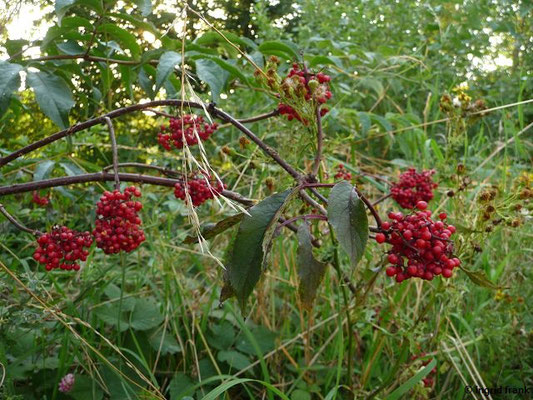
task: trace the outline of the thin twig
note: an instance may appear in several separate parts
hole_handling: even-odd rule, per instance
[[[31,229],[26,227],[23,225],[18,221],[6,210],[4,206],[0,202],[0,211],[8,220],[10,222],[18,229],[31,234],[35,236],[39,236],[43,234],[40,231]]]
[[[390,193],[388,194],[387,194],[379,198],[372,203],[372,206],[375,206],[388,198],[391,197],[391,193]]]
[[[111,141],[112,152],[113,168],[114,174],[115,190],[120,190],[120,183],[118,167],[118,155],[116,138],[113,125],[111,120],[109,117],[105,117],[104,119],[108,127]]]
[[[375,209],[372,204],[360,191],[360,190],[354,187],[354,189],[365,204],[373,216],[379,229],[381,229],[382,221],[379,215]]]

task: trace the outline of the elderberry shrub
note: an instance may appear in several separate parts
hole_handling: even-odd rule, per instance
[[[282,82],[281,87],[286,97],[291,99],[295,97],[306,101],[307,102],[314,101],[321,105],[325,103],[333,96],[329,88],[330,77],[322,72],[314,73],[307,71],[301,69],[298,63],[294,63],[287,76]],[[304,118],[292,107],[286,104],[280,103],[278,107],[280,114],[285,115],[289,121],[295,119],[305,124],[309,122]],[[329,111],[325,106],[320,109],[320,115],[323,116]]]
[[[388,252],[388,260],[392,265],[386,269],[386,274],[391,277],[395,277],[396,281],[399,283],[412,277],[416,277],[426,280],[431,280],[436,276],[441,275],[445,278],[450,278],[453,274],[453,269],[458,267],[461,263],[459,259],[453,255],[453,244],[450,238],[456,231],[455,227],[444,222],[447,217],[446,213],[440,213],[438,222],[431,219],[431,211],[427,209],[427,202],[419,201],[416,205],[417,211],[405,216],[400,212],[393,212],[389,213],[390,222],[383,222],[381,227],[384,232],[377,233],[375,238],[378,243],[387,243],[393,246]]]
[[[220,196],[222,192],[227,186],[218,180],[209,180],[204,177],[191,177],[185,182],[176,183],[174,193],[176,198],[183,200],[186,200],[186,193],[188,192],[191,198],[193,206],[196,207],[208,200]]]
[[[432,181],[432,175],[436,172],[433,170],[424,170],[418,173],[415,168],[409,168],[407,171],[401,174],[398,182],[392,185],[390,192],[393,198],[402,208],[413,209],[418,201],[428,201],[432,200],[434,196],[433,191],[438,185]]]
[[[190,146],[198,144],[199,139],[203,141],[207,140],[216,130],[219,126],[215,123],[211,124],[205,122],[203,116],[192,115],[185,115],[181,118],[171,118],[169,122],[169,127],[161,126],[161,131],[158,135],[158,142],[167,150],[171,150],[173,146],[178,149],[182,149],[184,145],[184,140]]]
[[[65,270],[79,270],[80,266],[76,261],[85,261],[89,253],[85,248],[91,247],[93,240],[89,232],[80,232],[72,230],[65,226],[54,226],[50,232],[42,235],[37,239],[38,247],[34,253],[33,258],[41,264],[44,264],[47,271],[58,268]]]
[[[98,217],[95,222],[95,227],[93,233],[97,246],[107,254],[119,253],[121,251],[130,252],[136,249],[145,239],[144,232],[140,228],[141,220],[137,213],[142,209],[142,204],[138,201],[132,200],[132,197],[141,197],[141,191],[133,186],[125,189],[123,194],[118,190],[104,192],[97,204],[97,208],[96,213]]]

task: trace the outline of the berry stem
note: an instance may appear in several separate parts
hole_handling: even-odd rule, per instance
[[[389,193],[379,198],[372,203],[372,206],[376,206],[378,204],[382,202],[388,198],[391,197],[391,193]]]
[[[10,222],[18,229],[31,234],[35,236],[41,236],[42,232],[28,228],[23,225],[18,221],[6,210],[4,206],[0,202],[0,211],[8,220]]]
[[[118,154],[116,138],[113,125],[111,120],[109,117],[105,117],[104,120],[108,127],[111,142],[112,154],[113,165],[114,177],[115,189],[120,191],[120,182],[118,168]]]
[[[371,202],[362,194],[360,190],[354,187],[354,189],[365,204],[373,216],[379,229],[381,229],[382,221],[379,215]]]

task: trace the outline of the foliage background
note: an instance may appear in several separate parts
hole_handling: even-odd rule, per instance
[[[190,1],[177,5],[162,1],[150,1],[79,1],[64,10],[61,28],[52,2],[5,1],[2,16],[2,58],[34,72],[38,70],[62,77],[74,101],[68,117],[72,124],[143,99],[173,97],[180,89],[180,71],[165,79],[162,91],[154,93],[158,59],[167,51],[181,52],[181,10],[185,4],[202,13],[211,25],[228,33],[260,65],[268,54],[257,47],[266,41],[276,41],[302,53],[309,64],[331,75],[334,100],[325,121],[327,141],[324,180],[340,161],[352,172],[360,189],[375,199],[388,189],[379,178],[391,181],[407,166],[436,169],[439,186],[434,208],[447,211],[462,233],[460,244],[468,269],[486,275],[499,289],[478,286],[461,271],[450,282],[413,282],[397,285],[380,273],[362,308],[350,300],[352,326],[347,323],[341,284],[332,270],[327,273],[312,312],[304,312],[297,293],[296,242],[288,231],[275,242],[271,266],[244,315],[231,300],[217,307],[223,271],[197,247],[181,243],[191,233],[186,207],[167,190],[143,186],[143,223],[149,239],[135,254],[106,258],[94,250],[81,274],[45,273],[32,259],[33,239],[0,220],[0,262],[18,277],[18,283],[2,269],[0,316],[0,394],[6,398],[67,398],[56,389],[59,381],[67,372],[75,372],[77,381],[71,398],[158,398],[154,386],[169,399],[201,398],[215,388],[225,389],[218,376],[226,374],[261,380],[231,387],[226,398],[276,398],[267,385],[273,385],[291,399],[332,398],[390,398],[397,388],[408,388],[405,398],[463,398],[464,385],[532,387],[532,316],[530,206],[519,195],[531,182],[531,133],[525,129],[533,120],[533,107],[526,103],[497,110],[470,125],[457,142],[450,141],[457,127],[451,123],[423,124],[447,117],[439,109],[440,96],[467,81],[472,99],[483,98],[489,109],[533,98],[533,6],[527,1],[266,1]],[[253,69],[196,14],[187,13],[187,61],[194,93],[207,102],[216,87],[222,94],[216,104],[234,116],[245,117],[273,110],[278,103],[253,80]],[[101,170],[112,162],[107,132],[100,125],[1,168],[1,185]],[[235,128],[222,128],[206,145],[211,163],[232,189],[258,200],[290,186],[292,182],[253,145],[241,146]],[[97,184],[53,189],[51,206],[44,209],[31,204],[31,194],[2,198],[9,211],[30,226],[41,230],[59,223],[86,230],[94,219],[93,205],[106,185]],[[22,89],[9,99],[9,107],[0,118],[0,151],[3,155],[57,131],[57,127],[42,111],[23,79]],[[161,151],[154,138],[165,119],[141,112],[115,120],[122,162],[133,161],[180,168],[180,156]],[[301,169],[312,160],[313,138],[301,125],[278,118],[251,124],[251,129]],[[29,6],[43,9],[42,23],[51,25],[45,36],[36,38],[37,51],[19,54],[26,42],[11,36],[8,21],[21,21],[19,11]],[[356,269],[344,264],[344,271],[359,288],[369,283],[384,262],[379,246],[371,244]],[[91,41],[93,27],[98,31],[90,51],[93,56],[141,62],[131,67],[104,62],[61,60],[31,61],[37,57],[79,54]],[[408,383],[422,366],[410,356],[427,351],[437,360],[435,388],[424,388],[420,381]],[[487,230],[479,195],[493,185],[497,186],[496,213],[506,221]],[[221,85],[198,78],[200,65],[213,56],[239,71],[208,65],[225,80]],[[214,222],[234,213],[231,209],[213,204],[199,208],[200,221]],[[223,234],[210,242],[211,251],[222,258],[230,237]],[[353,345],[353,371],[348,371],[349,345]],[[395,207],[388,200],[379,207],[383,214]],[[280,75],[291,66],[286,51],[285,58]],[[517,218],[523,223],[516,229],[506,224]],[[459,163],[465,166],[465,174],[457,174]],[[515,204],[524,204],[522,212],[514,212]],[[59,309],[63,314],[51,314],[47,307]],[[466,178],[472,182],[459,191]],[[238,71],[251,83],[248,88]]]

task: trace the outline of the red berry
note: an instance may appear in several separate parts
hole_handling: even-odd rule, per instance
[[[442,276],[446,278],[450,278],[453,274],[452,270],[447,268],[446,268],[442,270]]]
[[[423,201],[418,201],[416,204],[416,208],[420,210],[424,210],[426,209],[428,205],[427,202]]]
[[[439,216],[440,219],[443,220],[447,218],[447,214],[445,213],[440,213]]]
[[[377,233],[375,237],[376,242],[380,243],[380,244],[385,242],[386,238],[386,236],[382,233]]]
[[[405,172],[400,175],[399,181],[392,186],[390,192],[394,199],[401,207],[411,209],[418,205],[419,201],[422,208],[418,208],[422,210],[427,207],[427,202],[434,198],[433,191],[437,186],[432,180],[433,170],[417,172],[414,168],[410,168]],[[424,207],[423,203],[426,203],[426,207]]]
[[[392,266],[391,266],[386,269],[386,274],[390,277],[391,277],[397,274],[396,267]]]

